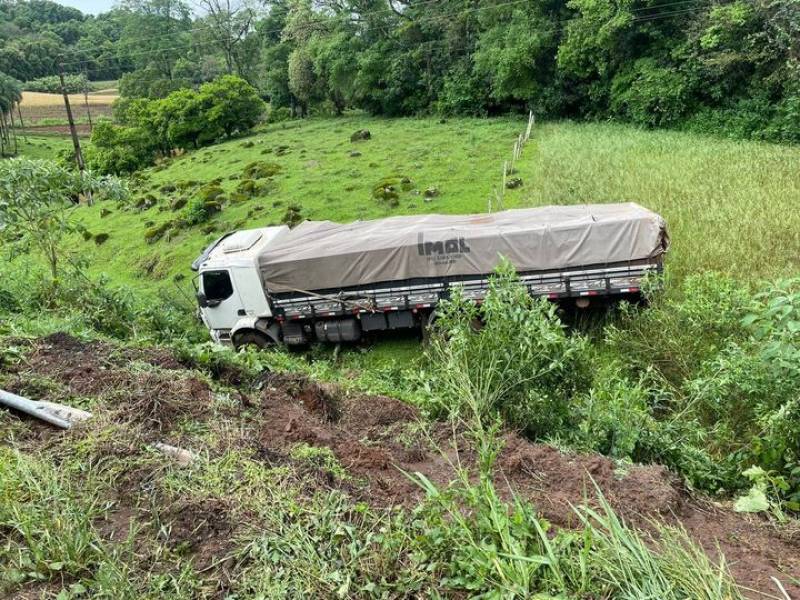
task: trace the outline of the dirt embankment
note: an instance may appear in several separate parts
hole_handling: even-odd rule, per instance
[[[253,437],[237,441],[268,463],[291,461],[292,450],[300,443],[329,448],[351,476],[344,481],[321,471],[319,485],[339,488],[377,508],[414,504],[422,492],[404,473],[420,472],[438,485],[445,485],[454,478],[454,465],[470,466],[474,459],[467,439],[444,423],[421,422],[416,409],[394,398],[346,394],[333,386],[319,384],[299,376],[267,374],[259,391],[241,397],[251,416],[231,412],[230,419],[242,419],[242,431]],[[681,526],[714,558],[721,549],[737,582],[745,588],[776,594],[771,575],[779,578],[792,596],[800,597],[800,586],[790,584],[790,577],[800,578],[800,541],[757,516],[745,516],[688,493],[677,478],[664,467],[635,465],[622,470],[603,456],[564,454],[549,446],[532,443],[509,431],[497,464],[496,483],[506,494],[512,491],[530,500],[547,520],[560,527],[574,527],[578,523],[572,506],[596,501],[595,483],[613,507],[630,523],[649,530],[652,519]],[[109,401],[125,398],[126,406],[115,407],[121,415],[157,436],[169,431],[179,419],[207,420],[212,391],[208,384],[192,375],[169,352],[157,349],[122,349],[103,343],[84,343],[60,334],[35,341],[25,364],[3,376],[18,392],[36,392],[33,382],[38,377],[56,381],[61,390],[43,388],[36,399],[65,400],[57,394],[98,397]],[[215,505],[176,511],[175,528],[181,543],[210,559],[232,534],[223,507]],[[153,369],[130,369],[132,360]],[[187,519],[181,516],[193,514],[203,517]]]

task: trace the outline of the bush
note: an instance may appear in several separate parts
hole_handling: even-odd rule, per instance
[[[187,226],[194,226],[206,222],[215,214],[222,210],[222,205],[226,199],[222,188],[217,184],[212,183],[205,186],[198,191],[198,195],[188,202],[183,212],[183,220]]]
[[[642,58],[633,63],[629,68],[618,73],[612,82],[610,104],[613,112],[636,123],[652,127],[675,124],[684,116],[689,107],[688,103],[691,92],[691,83],[682,72],[671,66],[660,66],[653,58]]]
[[[294,118],[293,114],[290,108],[281,106],[273,109],[269,111],[267,119],[267,123],[275,123],[282,122],[290,120]]]
[[[718,350],[730,341],[745,339],[748,335],[742,320],[751,307],[752,298],[748,289],[735,279],[715,273],[687,276],[679,291],[668,295],[660,291],[648,293],[649,307],[636,307],[625,304],[621,306],[618,321],[606,328],[606,341],[609,349],[635,371],[644,372],[651,367],[672,386],[680,387],[685,379],[692,377],[704,361],[715,355]]]
[[[512,426],[521,429],[534,438],[564,431],[573,418],[571,400],[576,393],[588,389],[588,377],[585,369],[586,339],[578,335],[568,335],[555,313],[556,307],[545,300],[535,300],[518,280],[510,264],[504,261],[492,276],[486,297],[480,307],[465,299],[456,289],[452,298],[439,306],[432,342],[425,355],[430,371],[420,374],[428,390],[427,408],[436,414],[477,415],[482,419],[498,413]]]
[[[47,93],[62,93],[60,78],[55,75],[42,77],[28,81],[23,84],[23,89],[27,91]],[[64,77],[64,89],[70,94],[83,93],[89,85],[85,75],[81,74],[66,74]]]
[[[119,126],[107,121],[99,121],[93,129],[91,142],[85,150],[86,162],[90,168],[104,174],[128,174],[151,165],[155,160],[158,148],[154,143],[151,133],[142,128]]]

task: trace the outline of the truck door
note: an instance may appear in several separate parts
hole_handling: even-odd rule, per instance
[[[209,329],[231,329],[240,317],[239,311],[243,309],[240,297],[234,286],[230,272],[226,270],[211,270],[201,273],[200,289],[204,297],[201,303],[201,309],[204,320]]]

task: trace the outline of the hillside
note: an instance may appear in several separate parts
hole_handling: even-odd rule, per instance
[[[597,319],[564,323],[553,305],[534,302],[509,272],[500,271],[478,314],[472,305],[443,306],[426,345],[410,337],[337,350],[237,352],[209,344],[193,319],[189,263],[208,241],[231,229],[307,219],[350,220],[416,212],[478,212],[486,210],[523,119],[384,119],[353,116],[273,124],[242,138],[173,157],[129,179],[132,196],[119,204],[101,199],[92,207],[61,202],[87,228],[68,239],[73,254],[56,282],[37,267],[38,253],[5,262],[0,272],[0,388],[38,400],[59,402],[93,412],[89,420],[61,433],[10,411],[0,411],[0,529],[10,532],[0,555],[0,592],[40,597],[185,598],[361,597],[462,597],[480,592],[518,598],[634,598],[735,600],[800,593],[797,515],[800,510],[800,407],[795,394],[800,385],[800,280],[778,281],[798,271],[798,148],[739,142],[605,124],[548,123],[537,127],[515,169],[523,185],[504,193],[504,207],[633,200],[664,214],[673,239],[664,290],[642,309],[625,305]],[[25,153],[46,157],[69,145],[69,139],[38,137],[29,139]],[[188,450],[177,462],[162,443]],[[368,128],[370,138],[351,142],[352,133]]]
[[[205,245],[221,233],[234,229],[275,224],[286,220],[289,207],[300,209],[290,218],[345,221],[415,213],[465,213],[485,211],[500,182],[503,161],[510,158],[512,144],[524,125],[523,120],[431,119],[388,120],[356,116],[332,120],[310,120],[271,125],[258,134],[188,153],[142,173],[131,204],[143,203],[142,209],[102,206],[80,209],[82,221],[93,234],[108,233],[109,239],[100,246],[88,241],[81,248],[97,267],[117,281],[150,288],[188,272],[189,263]],[[646,132],[623,126],[563,122],[537,126],[517,168],[523,187],[505,192],[504,207],[590,202],[635,201],[661,213],[668,221],[673,244],[667,267],[677,281],[690,274],[714,269],[750,281],[797,272],[800,256],[787,249],[800,247],[800,177],[795,166],[800,163],[799,148],[715,139],[674,132]],[[203,185],[217,179],[228,199],[221,213],[199,227],[177,230],[153,243],[145,241],[145,231],[176,218],[170,206],[198,196]],[[247,178],[243,169],[255,162],[266,162],[278,172],[265,179],[264,192],[233,203],[230,196]],[[388,181],[398,192],[397,204],[374,197],[373,191]],[[350,142],[350,134],[365,127],[372,133],[369,140]],[[434,187],[439,195],[426,199],[424,191]]]

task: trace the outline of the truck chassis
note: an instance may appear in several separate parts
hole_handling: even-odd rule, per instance
[[[410,280],[399,283],[347,289],[304,291],[269,295],[274,316],[257,324],[257,328],[268,335],[273,342],[282,342],[288,345],[303,345],[313,341],[332,342],[350,342],[359,340],[364,333],[424,326],[440,301],[447,299],[455,287],[461,288],[464,297],[477,303],[482,302],[488,289],[489,277],[466,276],[434,280]],[[662,266],[660,261],[538,273],[520,273],[519,279],[533,297],[544,297],[556,302],[563,302],[574,299],[579,307],[587,307],[593,298],[604,297],[610,299],[638,298],[643,280],[649,273],[661,273]],[[234,335],[233,343],[238,345]]]

